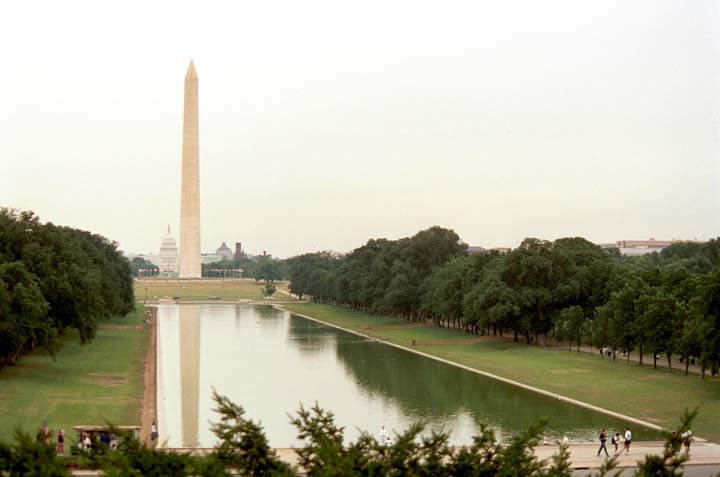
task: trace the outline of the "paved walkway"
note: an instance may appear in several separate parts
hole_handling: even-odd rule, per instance
[[[597,457],[598,444],[577,444],[570,446],[572,467],[576,469],[581,468],[598,468],[605,460],[605,456]],[[645,455],[662,455],[664,443],[660,442],[638,442],[632,444],[630,454],[621,453],[618,457],[618,466],[623,467],[631,467],[636,465],[637,461],[642,460]],[[688,465],[696,465],[707,464],[720,465],[720,445],[708,442],[692,442]],[[548,458],[557,450],[557,446],[538,446],[535,453],[543,459]],[[608,450],[612,457],[614,450],[614,445],[608,444]]]

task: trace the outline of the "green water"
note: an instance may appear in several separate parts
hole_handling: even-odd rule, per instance
[[[428,428],[450,430],[453,444],[469,444],[482,423],[487,423],[504,439],[543,418],[548,419],[546,435],[550,442],[567,435],[572,442],[595,442],[600,429],[606,427],[610,432],[621,431],[626,424],[620,420],[485,377],[268,307],[255,307],[248,305],[161,305],[159,310],[158,415],[161,439],[166,439],[170,447],[208,447],[216,442],[208,424],[216,420],[210,395],[213,387],[244,407],[248,417],[261,421],[273,447],[297,446],[296,431],[289,423],[288,414],[293,414],[301,403],[309,407],[316,402],[335,413],[337,423],[346,427],[346,438],[355,439],[361,429],[377,435],[382,425],[398,432],[417,420],[427,423]],[[630,424],[635,440],[659,439],[659,433]]]

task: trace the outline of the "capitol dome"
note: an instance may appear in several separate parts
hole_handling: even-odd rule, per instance
[[[165,252],[166,253],[173,253],[177,254],[178,252],[177,244],[175,238],[169,235],[164,237],[161,243],[160,251],[161,255]]]
[[[178,276],[179,270],[179,256],[177,244],[175,239],[171,234],[169,225],[168,227],[167,236],[162,239],[160,250],[160,262],[159,266],[161,275],[171,277]]]

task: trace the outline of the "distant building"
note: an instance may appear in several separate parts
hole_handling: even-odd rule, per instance
[[[175,238],[171,235],[170,226],[168,226],[167,232],[167,236],[163,238],[160,249],[160,253],[157,258],[157,262],[153,261],[159,267],[161,276],[170,277],[177,277],[179,274],[179,256],[177,244]]]
[[[487,249],[483,247],[479,246],[468,246],[468,247],[467,251],[469,255],[473,255],[487,252]]]
[[[496,247],[488,249],[480,246],[469,246],[467,251],[469,255],[475,255],[475,254],[492,252],[507,253],[513,250],[509,247]]]
[[[223,259],[228,260],[232,260],[233,258],[233,251],[227,246],[225,242],[222,242],[221,246],[217,248],[215,253],[223,257]]]
[[[512,248],[510,247],[494,247],[489,250],[501,253],[508,253],[512,251]]]
[[[217,253],[204,253],[206,254],[201,254],[201,262],[202,264],[206,264],[218,262],[223,260],[224,256]]]
[[[243,257],[242,246],[241,242],[236,242],[235,244],[235,248],[234,259],[237,260],[241,259]]]
[[[686,240],[657,240],[654,238],[650,238],[647,240],[620,240],[613,243],[597,244],[600,247],[604,249],[618,249],[622,255],[631,256],[637,256],[649,254],[655,252],[659,252],[673,244],[687,242],[702,243],[702,242]]]

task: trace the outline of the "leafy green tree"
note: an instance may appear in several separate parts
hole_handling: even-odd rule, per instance
[[[720,369],[720,265],[715,267],[714,271],[706,277],[702,286],[701,295],[697,303],[698,313],[703,317],[704,327],[707,333],[703,339],[700,359],[703,370],[703,376],[706,368],[710,369],[713,375],[717,374]]]
[[[253,276],[256,281],[262,280],[271,281],[279,280],[283,279],[283,268],[282,261],[273,259],[260,257],[253,270]]]
[[[26,270],[23,262],[17,261],[0,265],[0,369],[5,365],[14,363],[21,355],[25,354],[39,346],[43,349],[52,354],[57,350],[57,333],[48,316],[49,307],[42,294],[37,277]]]
[[[268,280],[265,283],[262,290],[265,297],[270,297],[277,291],[277,287],[275,285],[273,281]]]
[[[134,298],[130,263],[117,251],[117,244],[95,234],[49,223],[42,224],[32,212],[0,208],[0,266],[4,267],[0,297],[0,325],[10,334],[0,347],[4,347],[0,354],[0,362],[14,360],[39,346],[50,352],[54,351],[58,342],[53,338],[69,327],[77,329],[82,343],[86,343],[92,339],[99,322],[109,315],[125,315],[134,309]],[[21,348],[8,352],[11,341]]]
[[[548,332],[552,326],[550,317],[553,310],[556,287],[560,282],[554,274],[552,251],[552,243],[536,239],[525,239],[517,249],[507,254],[502,276],[502,280],[515,290],[518,295],[520,307],[520,320],[516,321],[515,331],[523,333],[528,344],[531,340],[531,334],[536,336]]]
[[[135,257],[130,261],[131,267],[131,272],[133,276],[137,278],[141,275],[142,271],[150,276],[155,276],[159,275],[159,268],[154,264],[148,260],[141,257]]]
[[[570,342],[570,351],[574,341],[579,353],[583,337],[583,331],[585,323],[585,317],[582,308],[578,305],[565,308],[559,312],[557,322],[565,331],[564,335]]]
[[[518,335],[520,328],[520,320],[522,316],[522,307],[520,293],[502,279],[506,258],[489,263],[479,282],[472,286],[465,296],[463,306],[465,316],[471,320],[479,322],[481,327],[493,330],[493,334],[498,334],[502,335],[505,329],[513,330],[514,340],[518,342]]]

